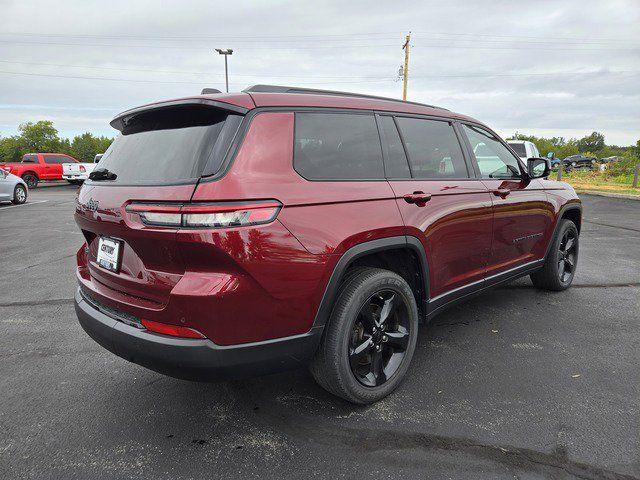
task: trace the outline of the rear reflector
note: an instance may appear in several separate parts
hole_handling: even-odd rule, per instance
[[[203,334],[193,329],[186,327],[166,324],[143,319],[140,321],[146,329],[152,332],[175,337],[197,339],[201,339],[206,338]]]
[[[282,206],[280,202],[272,200],[254,202],[229,202],[212,204],[198,203],[189,204],[131,203],[126,207],[126,211],[138,214],[145,225],[156,226],[198,228],[222,228],[257,225],[273,222]]]

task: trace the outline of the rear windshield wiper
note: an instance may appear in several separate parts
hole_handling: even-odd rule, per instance
[[[105,168],[98,168],[90,173],[89,178],[91,180],[97,181],[106,180],[115,180],[117,177],[117,175]]]

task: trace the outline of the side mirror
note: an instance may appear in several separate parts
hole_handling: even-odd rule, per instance
[[[0,168],[0,178],[4,179],[8,176],[8,172]]]
[[[554,152],[548,152],[548,155],[547,153],[546,158],[551,159],[555,158],[554,157]]]
[[[533,179],[536,178],[543,178],[549,176],[551,168],[550,160],[546,158],[527,158],[527,172],[529,177]]]

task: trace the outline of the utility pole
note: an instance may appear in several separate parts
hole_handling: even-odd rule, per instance
[[[406,36],[406,40],[402,48],[405,50],[405,55],[403,75],[403,101],[407,101],[407,86],[408,82],[409,64],[409,59],[410,37],[410,33]]]
[[[227,58],[228,56],[233,54],[233,50],[231,49],[221,50],[223,49],[215,49],[219,54],[224,55],[225,67],[225,78],[226,90],[227,94],[229,92],[228,71],[228,67]]]

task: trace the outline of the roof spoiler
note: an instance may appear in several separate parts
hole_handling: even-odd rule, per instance
[[[219,101],[205,98],[191,98],[185,99],[162,102],[143,106],[124,111],[116,116],[111,120],[110,125],[121,132],[131,121],[136,116],[143,113],[192,105],[204,105],[239,114],[245,115],[250,109]]]

